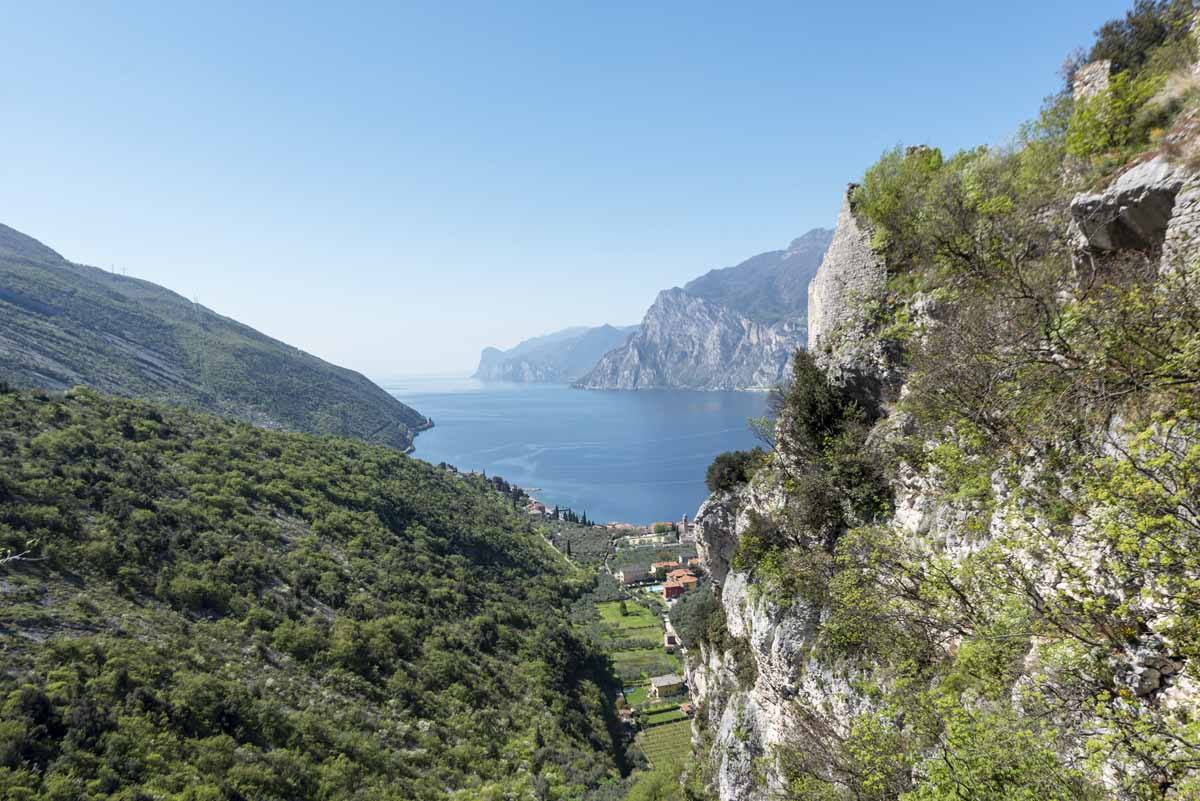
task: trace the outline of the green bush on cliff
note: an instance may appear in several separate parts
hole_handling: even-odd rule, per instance
[[[1137,71],[1166,46],[1189,39],[1195,16],[1200,7],[1196,0],[1136,0],[1132,9],[1122,18],[1108,21],[1096,33],[1096,39],[1087,56],[1090,61],[1106,59],[1111,61],[1114,71]]]
[[[874,454],[864,447],[869,429],[867,417],[849,393],[833,385],[808,351],[796,351],[790,381],[773,392],[770,407],[777,422],[774,446],[788,502],[782,511],[769,517],[751,512],[750,524],[740,537],[733,561],[736,569],[751,571],[775,593],[784,597],[796,594],[817,605],[826,599],[834,545],[848,526],[872,522],[886,516],[890,510],[890,498],[882,468]]]
[[[719,454],[709,466],[706,473],[706,484],[710,492],[722,492],[733,491],[746,484],[766,461],[766,455],[759,447],[748,451],[736,451]]]
[[[1083,160],[1092,160],[1107,154],[1119,158],[1132,148],[1141,148],[1150,141],[1151,132],[1167,123],[1173,110],[1168,106],[1149,106],[1149,102],[1163,86],[1165,76],[1153,75],[1135,79],[1127,71],[1113,75],[1108,89],[1095,97],[1075,104],[1066,139],[1067,153]]]
[[[1160,94],[1172,73],[1184,72],[1195,58],[1197,43],[1192,27],[1200,5],[1193,0],[1140,0],[1123,19],[1110,21],[1097,32],[1097,40],[1089,55],[1091,60],[1110,59],[1113,72],[1108,89],[1095,97],[1076,103],[1067,134],[1067,149],[1072,156],[1098,164],[1102,169],[1120,165],[1133,155],[1154,143],[1155,138],[1183,108],[1184,98],[1178,91],[1165,97]]]

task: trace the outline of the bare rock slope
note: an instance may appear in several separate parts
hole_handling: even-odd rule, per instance
[[[734,267],[711,271],[681,288],[662,291],[648,311],[638,333],[608,353],[576,385],[593,389],[619,389],[676,388],[702,390],[755,390],[772,388],[786,378],[792,352],[806,342],[806,298],[809,285],[833,236],[833,231],[817,228],[794,240],[787,249],[760,254]]]

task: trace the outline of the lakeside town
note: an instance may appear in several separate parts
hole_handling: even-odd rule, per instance
[[[596,569],[596,589],[576,612],[576,623],[588,630],[608,654],[623,685],[615,699],[619,720],[648,767],[682,758],[690,746],[692,720],[695,714],[686,672],[687,640],[672,621],[672,610],[700,595],[708,580],[697,546],[697,525],[685,514],[678,520],[638,524],[622,522],[596,523],[568,508],[550,506],[529,497],[524,510],[541,528],[548,541],[578,566]]]
[[[684,513],[676,521],[662,520],[650,523],[594,522],[586,512],[546,503],[532,496],[540,490],[523,488],[500,477],[474,471],[461,473],[453,466],[442,462],[441,468],[466,478],[483,479],[508,498],[570,563],[594,573],[594,589],[578,600],[572,612],[572,624],[589,635],[609,657],[620,685],[612,695],[624,733],[629,738],[635,767],[649,768],[677,763],[689,754],[695,710],[686,670],[689,636],[672,617],[694,621],[703,618],[703,610],[698,608],[713,597],[697,542],[698,525]]]

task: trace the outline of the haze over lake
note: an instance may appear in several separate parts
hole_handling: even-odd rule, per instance
[[[757,442],[748,427],[748,418],[764,415],[767,397],[764,393],[655,390],[608,392],[580,390],[558,385],[481,382],[470,378],[414,377],[380,382],[391,394],[433,419],[436,427],[417,436],[414,455],[431,463],[446,462],[464,470],[482,470],[529,488],[541,489],[534,495],[550,505],[569,506],[599,522],[618,521],[640,523],[691,516],[708,494],[704,482],[705,470],[715,455],[724,451],[751,447]]]

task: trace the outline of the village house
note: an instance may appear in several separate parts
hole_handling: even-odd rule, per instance
[[[676,581],[667,581],[662,586],[663,596],[665,600],[670,601],[683,595],[686,591],[683,585]]]
[[[659,699],[674,695],[682,691],[684,686],[684,679],[680,676],[676,674],[669,674],[651,678],[650,683],[650,696]]]
[[[696,589],[698,585],[698,579],[692,575],[685,575],[675,579],[675,582],[679,584],[683,589],[684,592],[690,592]]]
[[[622,538],[618,545],[623,548],[632,548],[660,544],[667,544],[672,535],[659,533],[648,533],[644,534],[632,535]]]
[[[673,580],[677,581],[683,576],[695,577],[691,570],[684,568],[678,568],[668,572],[666,576],[667,580]]]
[[[650,577],[649,573],[643,568],[634,566],[619,569],[614,575],[621,584],[626,586],[648,580]]]
[[[681,565],[676,561],[662,561],[651,564],[650,571],[656,578],[663,579],[671,570],[678,569]]]

